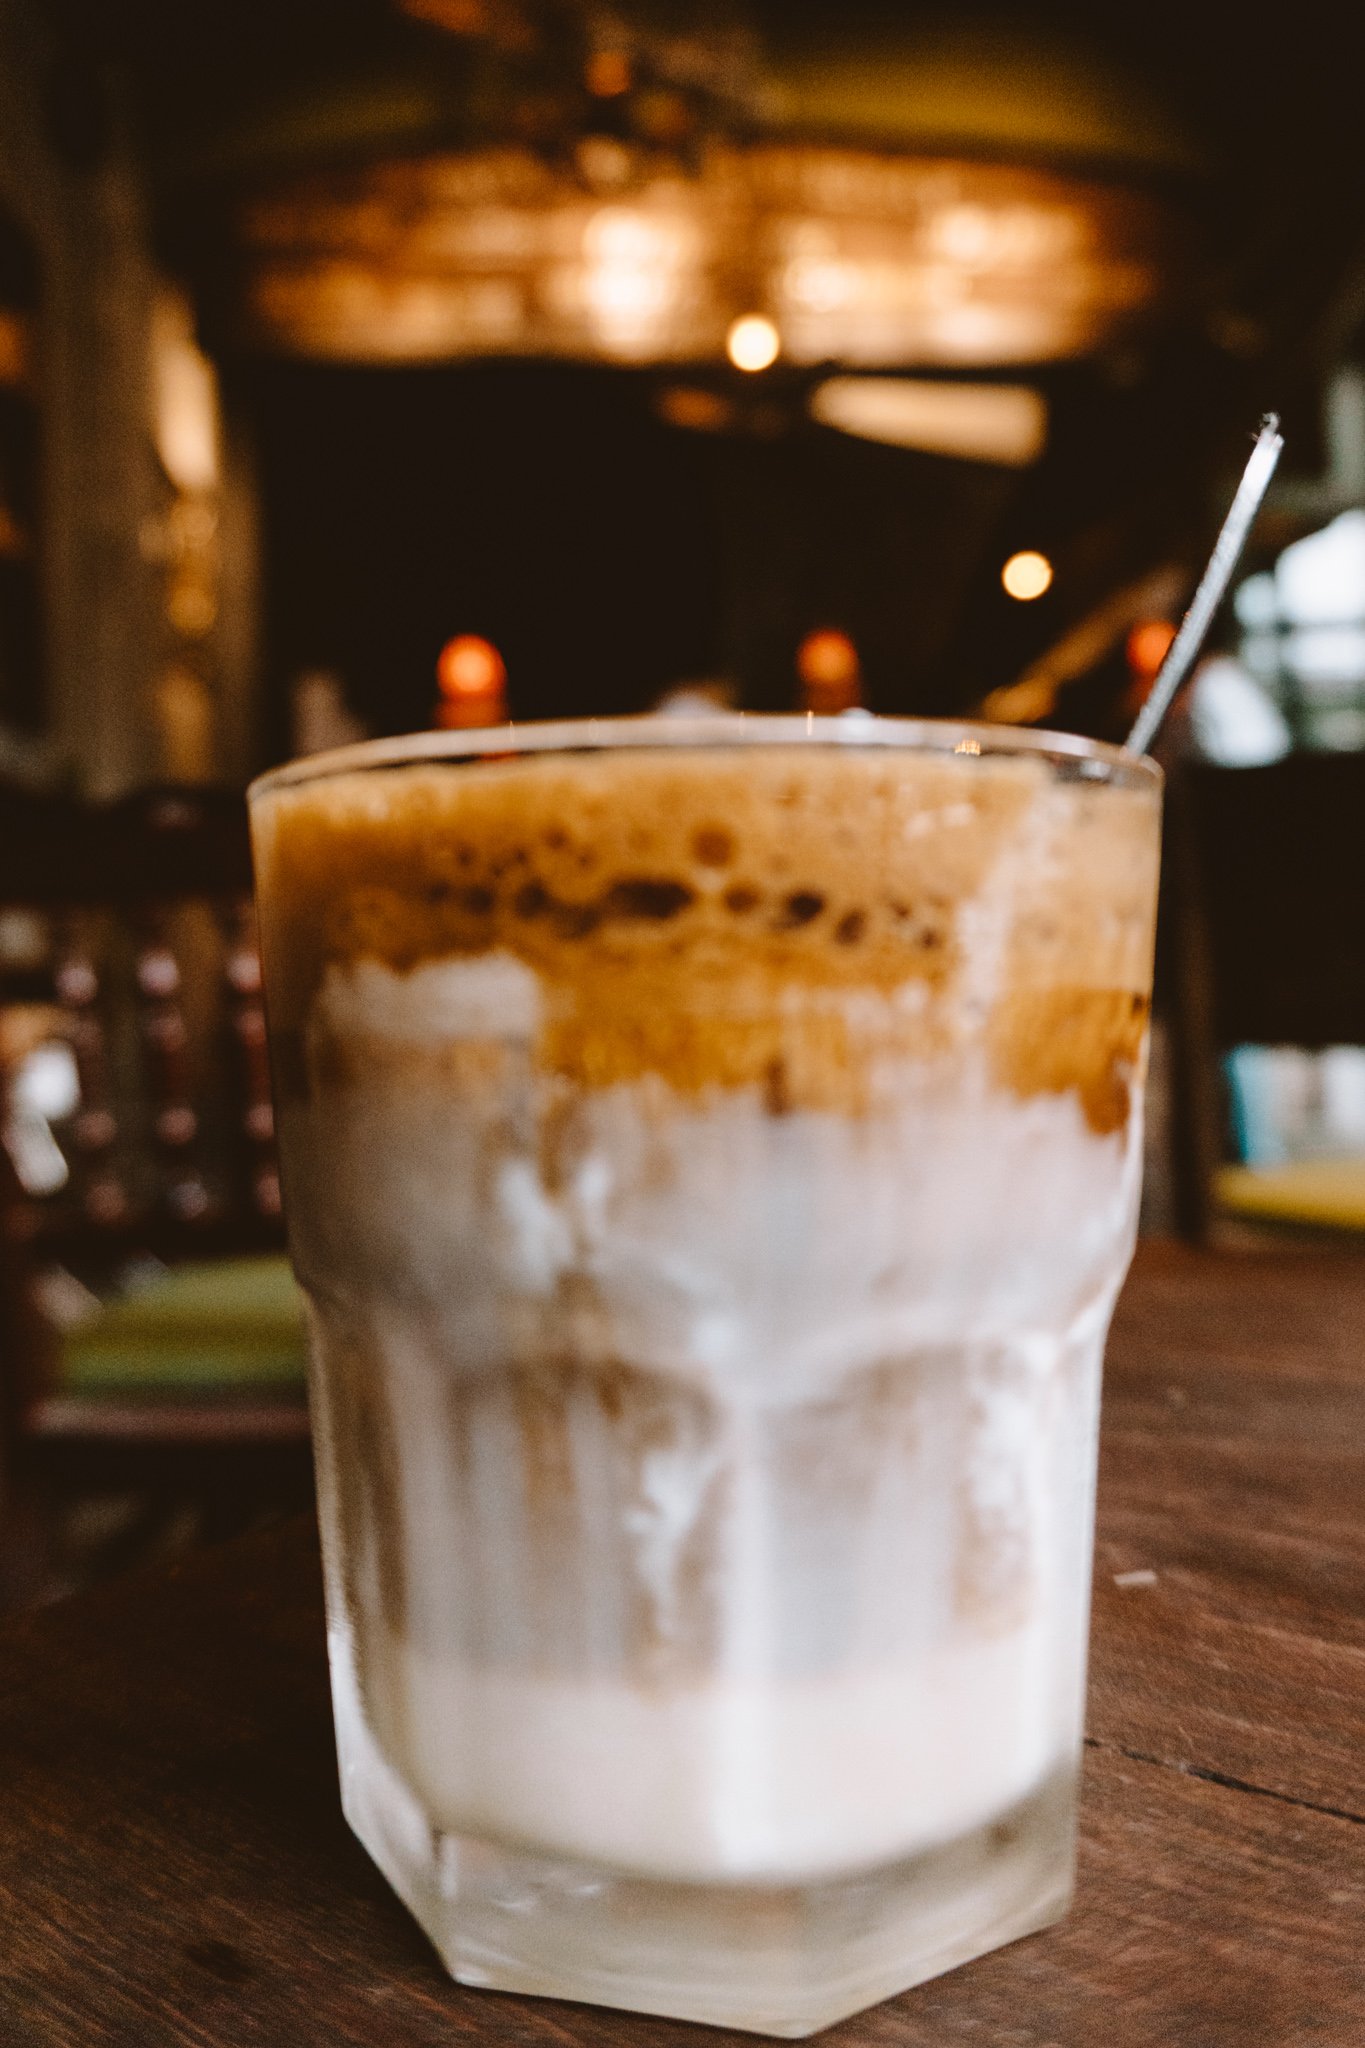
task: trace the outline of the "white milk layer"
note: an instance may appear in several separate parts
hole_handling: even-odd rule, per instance
[[[1137,1186],[1137,1132],[1096,1138],[1070,1093],[1019,1100],[993,1088],[976,1053],[889,1077],[876,1115],[768,1114],[755,1093],[683,1103],[649,1080],[566,1098],[532,1064],[539,991],[521,963],[497,957],[395,975],[371,962],[330,980],[317,1021],[352,1049],[351,1078],[282,1118],[296,1261],[314,1306],[318,1450],[336,1654],[351,1657],[373,1731],[438,1826],[682,1880],[806,1879],[897,1860],[991,1822],[1075,1760],[1080,1735],[1099,1361],[1108,1315],[1131,1249]]]
[[[485,1672],[396,1644],[390,1683],[404,1695],[402,1761],[432,1820],[451,1830],[557,1850],[580,1859],[676,1879],[805,1879],[889,1863],[987,1824],[1033,1791],[1066,1754],[1047,1662],[1054,1649],[1044,1615],[998,1640],[945,1646],[892,1667],[875,1665],[832,1677],[743,1682],[722,1677],[669,1689]]]

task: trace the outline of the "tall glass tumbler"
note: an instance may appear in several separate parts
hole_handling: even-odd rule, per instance
[[[799,2036],[1058,1918],[1072,1888],[1102,1343],[1134,1239],[1161,788],[1153,765],[1067,737],[924,723],[758,718],[598,722],[386,741],[282,769],[251,792],[291,1253],[310,1308],[313,1399],[336,1726],[345,1812],[459,1980]]]

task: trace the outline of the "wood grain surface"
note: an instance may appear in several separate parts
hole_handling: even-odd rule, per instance
[[[1144,1246],[1121,1308],[1110,1349],[1096,1570],[1095,1627],[1078,1901],[1067,1922],[830,2030],[831,2048],[1355,2048],[1365,2033],[1365,1261],[1337,1253],[1213,1254]],[[681,2024],[460,1988],[446,1981],[427,1944],[344,1828],[336,1799],[316,1552],[310,1526],[296,1522],[9,1623],[0,1636],[0,2043],[6,2048],[307,2048],[486,2041],[494,2048],[686,2048],[707,2036]]]

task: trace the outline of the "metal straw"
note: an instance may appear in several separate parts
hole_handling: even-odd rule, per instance
[[[1232,576],[1277,465],[1283,445],[1277,413],[1265,415],[1239,485],[1199,585],[1123,748],[1136,756],[1146,753],[1175,695],[1197,657]]]

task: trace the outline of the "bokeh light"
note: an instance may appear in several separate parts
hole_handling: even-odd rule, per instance
[[[434,722],[443,729],[464,729],[500,724],[506,717],[506,668],[500,652],[489,640],[473,634],[456,635],[443,647],[437,661],[438,701]]]
[[[1149,681],[1156,676],[1176,636],[1176,627],[1167,619],[1146,619],[1138,622],[1130,631],[1126,645],[1127,660],[1135,678]]]
[[[1011,555],[1002,567],[1001,581],[1008,595],[1019,601],[1030,601],[1041,597],[1053,583],[1053,565],[1043,553],[1033,550],[1022,550]]]
[[[836,628],[822,627],[809,632],[799,645],[796,658],[797,673],[802,687],[804,708],[822,714],[833,714],[858,706],[861,693],[861,665],[856,645],[847,633]]]
[[[588,60],[585,72],[585,81],[590,92],[596,96],[606,98],[617,97],[629,91],[632,83],[631,68],[628,56],[621,50],[606,48],[594,52]]]
[[[500,653],[490,641],[477,635],[463,634],[451,638],[442,649],[437,662],[437,682],[442,695],[448,699],[499,695],[505,686],[506,668]]]
[[[742,371],[757,372],[767,368],[776,361],[782,347],[779,332],[773,321],[762,315],[748,314],[736,319],[729,328],[726,339],[726,353],[732,364]]]

